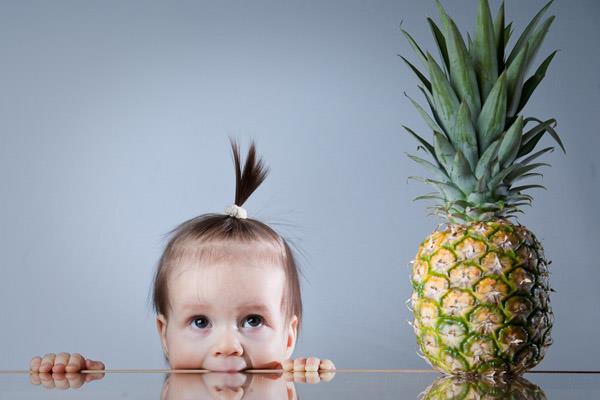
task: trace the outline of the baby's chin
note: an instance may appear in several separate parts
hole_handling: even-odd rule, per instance
[[[244,388],[248,382],[248,378],[245,374],[238,372],[212,372],[206,374],[202,374],[202,379],[206,385],[210,387],[214,387],[227,388],[236,391],[241,388]]]
[[[250,368],[243,368],[239,369],[229,368],[204,368],[204,369],[214,373],[241,373],[248,369],[252,369]]]
[[[249,368],[245,361],[242,359],[233,359],[229,360],[208,360],[202,368],[213,372],[234,373],[241,372]]]

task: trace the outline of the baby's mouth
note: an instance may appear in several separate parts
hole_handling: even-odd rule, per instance
[[[210,372],[203,375],[203,379],[206,385],[212,388],[214,392],[218,392],[224,395],[235,395],[234,398],[241,398],[253,378],[239,372],[227,373],[229,372]]]
[[[214,390],[217,392],[222,392],[235,393],[239,393],[243,394],[244,390],[242,386],[230,386],[224,385],[222,386],[214,386]]]
[[[212,389],[213,394],[213,398],[217,399],[228,400],[239,400],[243,398],[245,392],[243,388],[238,386],[239,387],[219,386],[214,386]]]
[[[233,373],[242,371],[248,368],[246,362],[242,359],[228,359],[224,360],[218,360],[221,362],[215,362],[216,365],[210,365],[211,363],[205,367],[209,370],[213,372],[222,372]]]
[[[221,366],[214,368],[209,368],[209,371],[216,373],[230,374],[234,375],[237,373],[243,372],[248,368],[244,366],[238,366],[224,365],[226,366]]]

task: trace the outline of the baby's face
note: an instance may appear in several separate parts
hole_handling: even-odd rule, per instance
[[[160,400],[208,399],[229,400],[252,400],[256,399],[265,400],[291,400],[297,398],[294,383],[285,379],[281,374],[252,374],[211,372],[198,374],[182,373],[171,373],[163,385]]]
[[[281,265],[263,264],[253,260],[236,258],[223,263],[204,265],[181,265],[174,269],[170,277],[168,290],[172,307],[167,321],[162,314],[157,316],[157,324],[163,348],[172,369],[209,369],[215,371],[238,371],[250,368],[257,369],[280,368],[279,363],[291,356],[295,345],[298,319],[294,316],[289,322],[284,321],[284,314],[281,306],[285,275]]]

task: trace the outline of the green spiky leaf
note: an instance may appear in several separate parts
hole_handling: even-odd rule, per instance
[[[526,173],[514,179],[513,179],[512,183],[521,180],[534,177],[538,177],[543,178],[543,175],[539,173]]]
[[[510,22],[506,27],[504,31],[504,37],[505,49],[509,42],[510,38],[512,35],[512,22]]]
[[[498,150],[500,145],[500,139],[498,139],[488,147],[479,160],[475,172],[476,178],[480,178],[487,173],[491,173],[491,168],[496,159]]]
[[[506,70],[500,76],[493,87],[482,109],[477,121],[478,141],[480,153],[482,152],[494,141],[495,141],[504,129],[505,118],[507,105],[506,88]]]
[[[450,79],[452,87],[456,90],[457,96],[467,103],[472,115],[476,115],[480,112],[481,106],[477,81],[477,77],[472,62],[461,35],[453,20],[447,16],[444,22],[446,33],[446,41],[450,65]]]
[[[534,160],[540,156],[548,152],[552,152],[556,149],[553,147],[547,147],[543,149],[526,158],[519,162],[522,164],[527,164]]]
[[[521,115],[517,119],[505,134],[502,140],[498,153],[498,158],[501,166],[505,167],[511,164],[515,159],[519,151],[523,128],[523,119]]]
[[[476,185],[477,181],[473,174],[468,162],[464,156],[461,150],[457,150],[454,159],[450,175],[451,175],[452,181],[463,193],[471,193],[474,189]]]
[[[511,182],[517,178],[532,170],[542,166],[550,166],[546,163],[534,163],[526,165],[517,164],[513,164],[511,169],[510,173],[506,175],[506,181]]]
[[[424,200],[439,200],[443,201],[444,199],[444,197],[438,194],[440,193],[436,192],[435,193],[424,195],[418,196],[414,198],[413,197],[413,201]]]
[[[536,145],[544,134],[545,132],[549,132],[553,137],[559,144],[564,151],[564,147],[557,133],[553,130],[552,125],[556,123],[556,119],[550,119],[546,121],[542,121],[536,118],[531,117],[524,120],[525,124],[530,121],[536,121],[540,123],[536,126],[528,131],[523,135],[521,148],[518,153],[517,157],[521,157],[528,154],[533,151]]]
[[[517,108],[516,113],[519,113],[527,103],[530,97],[539,84],[545,76],[547,69],[551,62],[557,51],[555,50],[543,61],[536,71],[525,83],[522,90],[520,98],[519,105]]]
[[[418,142],[422,144],[424,147],[431,155],[441,168],[441,165],[435,153],[434,147],[428,142],[415,132],[411,129],[403,125],[402,125],[405,130],[409,133],[415,138],[416,138]]]
[[[532,185],[526,185],[515,187],[513,187],[509,192],[518,193],[522,191],[527,190],[534,188],[539,188],[545,190],[547,190],[547,188],[542,185],[530,184]]]
[[[551,16],[536,30],[530,39],[527,43],[529,47],[527,58],[527,63],[525,68],[527,69],[537,53],[540,47],[542,42],[555,18],[555,16]]]
[[[442,132],[447,134],[447,133],[444,127],[441,119],[435,108],[435,106],[433,103],[433,98],[431,94],[432,93],[427,92],[423,87],[419,85],[418,88],[420,89],[424,96],[429,106],[432,115],[436,123],[440,128]]]
[[[415,107],[426,122],[429,127],[434,131],[441,131],[441,127],[436,123],[422,107],[419,103],[414,100],[405,92],[405,96],[410,100],[414,107]]]
[[[473,60],[481,92],[481,98],[485,100],[488,96],[497,80],[498,76],[498,55],[496,49],[496,40],[489,6],[486,0],[479,0],[479,4],[476,23],[476,32],[473,50],[474,58]]]
[[[404,57],[401,55],[399,55],[425,86],[431,93],[431,89],[432,90],[430,81],[428,80],[426,76],[421,73],[413,64]]]
[[[403,29],[401,30],[409,42],[419,59],[422,63],[424,67],[427,67],[427,60],[425,54],[421,49],[420,47],[409,33]]]
[[[439,28],[432,19],[428,17],[427,20],[437,45],[438,50],[444,62],[444,65],[447,72],[449,71],[449,64],[450,66],[447,48],[444,36]]]
[[[494,34],[496,47],[497,65],[497,70],[504,70],[504,66],[505,36],[505,11],[504,2],[503,0],[497,13],[496,18],[494,22]]]
[[[434,147],[436,156],[447,172],[451,171],[453,162],[455,155],[455,149],[445,136],[438,132],[434,132]]]
[[[433,58],[430,53],[426,53],[429,61],[429,71],[431,79],[434,106],[442,122],[442,125],[447,133],[451,128],[455,112],[459,105],[458,99],[453,89],[437,63]]]
[[[529,39],[542,16],[554,0],[550,0],[534,17],[529,23],[525,29],[520,36],[512,50],[507,60],[507,64],[511,63],[521,49]]]
[[[467,159],[472,170],[475,170],[478,159],[477,134],[473,125],[469,110],[467,104],[463,101],[460,106],[457,113],[456,120],[450,135],[455,148],[460,148],[466,159]]]
[[[507,98],[509,100],[507,116],[511,117],[514,115],[519,103],[520,98],[527,65],[527,57],[529,46],[529,44],[526,44],[521,51],[509,66],[507,72]]]
[[[433,164],[417,156],[412,155],[410,154],[406,154],[409,158],[423,166],[433,175],[436,180],[442,181],[446,181],[449,177],[441,170]]]

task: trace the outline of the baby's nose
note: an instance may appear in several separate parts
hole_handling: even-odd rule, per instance
[[[228,329],[223,331],[221,335],[217,341],[214,348],[214,356],[241,356],[243,353],[243,349],[240,341],[236,332]]]

